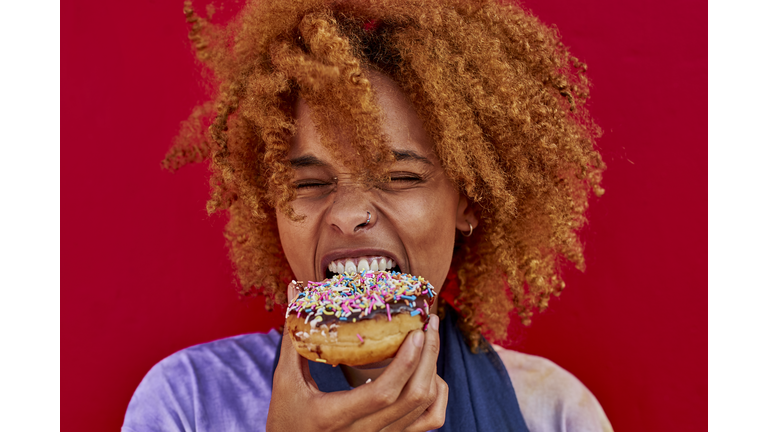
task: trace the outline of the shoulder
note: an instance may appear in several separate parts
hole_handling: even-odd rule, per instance
[[[600,404],[591,392],[573,375],[553,362],[545,358],[505,349],[496,345],[492,345],[505,366],[515,389],[522,414],[531,432],[556,431],[593,431],[612,432],[613,430]]]
[[[153,384],[157,382],[169,382],[175,385],[181,385],[190,380],[194,380],[197,385],[214,385],[228,380],[237,379],[244,374],[253,377],[270,377],[277,346],[280,342],[280,335],[274,329],[265,334],[258,333],[235,336],[193,346],[177,352],[162,360],[151,369],[145,377],[142,384]]]
[[[222,366],[227,368],[257,366],[267,365],[271,368],[277,347],[280,343],[280,334],[273,329],[266,333],[257,333],[245,334],[221,339],[188,347],[175,353],[159,362],[154,368],[167,369],[190,366],[201,363],[209,367]]]
[[[137,388],[128,406],[123,427],[125,431],[136,430],[148,431],[159,430],[216,430],[226,426],[223,422],[235,420],[249,424],[259,424],[266,419],[272,384],[272,367],[280,334],[273,330],[265,334],[248,334],[223,339],[190,347],[175,353],[156,364],[147,374]]]

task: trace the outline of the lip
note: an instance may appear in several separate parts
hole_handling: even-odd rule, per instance
[[[331,251],[322,256],[319,267],[317,271],[318,276],[323,275],[324,280],[325,270],[332,261],[342,258],[364,256],[375,256],[379,255],[391,258],[394,262],[404,273],[408,273],[403,260],[396,254],[388,250],[372,248],[360,248],[356,249],[343,249]]]

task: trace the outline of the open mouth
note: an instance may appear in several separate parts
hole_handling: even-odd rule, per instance
[[[331,261],[325,270],[325,277],[330,278],[337,274],[352,274],[370,270],[375,271],[401,271],[399,266],[392,258],[384,256],[362,256],[364,257],[344,258]]]

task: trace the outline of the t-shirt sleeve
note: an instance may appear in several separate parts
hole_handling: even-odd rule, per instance
[[[241,430],[257,431],[265,429],[271,393],[271,381],[272,367],[279,334],[273,330],[269,333],[244,335],[195,346],[176,353],[161,361],[150,370],[136,389],[127,409],[122,432],[184,431],[191,432]]]
[[[142,380],[131,399],[126,414],[122,432],[169,431],[195,431],[194,418],[193,384],[195,380],[194,369],[190,367],[188,359],[184,355],[177,353],[154,366]]]
[[[614,432],[600,404],[593,394],[575,376],[549,360],[539,357],[495,347],[507,369],[515,389],[521,411],[530,432]]]

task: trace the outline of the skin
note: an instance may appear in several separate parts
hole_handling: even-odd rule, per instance
[[[298,189],[298,196],[292,204],[296,212],[307,217],[301,222],[293,222],[278,212],[277,217],[280,239],[288,261],[298,280],[323,280],[330,260],[367,256],[390,256],[403,272],[423,276],[439,291],[445,280],[450,266],[456,230],[467,232],[478,224],[473,209],[446,176],[433,149],[433,144],[415,111],[396,84],[383,75],[369,70],[369,76],[383,115],[383,129],[398,160],[390,167],[391,182],[370,188],[357,183],[346,168],[335,161],[322,144],[312,121],[310,108],[301,100],[296,107],[297,132],[292,142],[289,158],[296,172],[294,182]],[[431,314],[427,332],[415,331],[409,334],[396,356],[390,363],[360,368],[344,368],[350,384],[357,385],[372,377],[372,382],[349,391],[326,394],[319,391],[308,370],[307,360],[297,354],[288,337],[284,337],[281,355],[276,371],[267,427],[271,431],[294,430],[392,430],[423,431],[439,428],[444,423],[449,388],[436,372],[436,361],[439,350],[438,317]],[[366,225],[369,211],[372,219]]]

